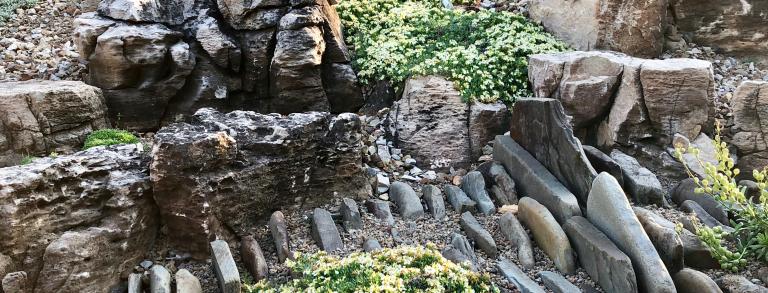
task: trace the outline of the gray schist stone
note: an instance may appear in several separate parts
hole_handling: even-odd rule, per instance
[[[703,273],[689,268],[685,268],[674,274],[674,281],[678,293],[722,293],[722,291],[714,281],[710,277]]]
[[[695,192],[696,186],[694,179],[688,178],[683,180],[675,186],[671,193],[672,201],[679,205],[680,205],[687,200],[692,200],[699,204],[704,210],[721,223],[725,225],[730,225],[727,213],[721,204],[716,201],[711,195],[705,194],[700,194]]]
[[[389,193],[390,198],[393,200],[398,207],[398,211],[403,219],[409,220],[418,218],[424,215],[423,207],[417,194],[407,183],[401,182],[395,182],[390,186]]]
[[[754,284],[745,277],[740,275],[726,275],[719,278],[715,281],[725,293],[768,293],[768,288]]]
[[[661,184],[656,175],[646,168],[642,167],[636,159],[614,148],[609,156],[621,167],[624,178],[624,186],[635,202],[642,204],[656,204],[663,207],[668,207]]]
[[[422,189],[422,194],[425,202],[431,215],[436,219],[441,220],[445,218],[446,214],[446,210],[443,197],[441,191],[436,186],[432,185],[425,185]]]
[[[683,241],[675,229],[675,225],[662,217],[648,210],[641,207],[633,207],[634,212],[657,251],[660,255],[666,267],[673,275],[684,267],[684,250]]]
[[[141,293],[143,292],[142,287],[142,274],[134,273],[133,273],[129,275],[128,280],[128,293]]]
[[[448,200],[448,201],[456,212],[459,213],[468,212],[475,213],[477,210],[476,202],[472,200],[458,187],[447,183],[444,187],[444,191]]]
[[[497,267],[500,273],[512,283],[523,293],[545,293],[544,289],[540,287],[537,283],[532,280],[518,267],[510,261],[502,257],[497,264]]]
[[[485,182],[481,173],[477,171],[471,171],[463,177],[461,184],[461,189],[473,200],[477,203],[477,207],[480,212],[486,215],[490,215],[495,213],[495,207],[485,188]]]
[[[259,245],[253,236],[244,236],[241,242],[241,258],[249,272],[256,282],[267,278],[269,273],[267,262]]]
[[[467,257],[473,264],[477,262],[477,256],[472,246],[468,240],[465,236],[454,232],[451,236],[451,246],[459,251]]]
[[[571,119],[566,115],[560,100],[544,98],[524,98],[516,100],[513,108],[510,126],[510,137],[526,150],[534,157],[579,199],[581,203],[586,203],[591,184],[597,173],[587,159],[580,142],[574,135],[571,125]],[[514,178],[519,184],[524,182]],[[531,196],[530,192],[526,195]]]
[[[363,245],[363,250],[366,252],[371,252],[376,251],[382,249],[382,248],[379,242],[375,239],[369,239],[365,241]]]
[[[473,271],[477,271],[476,265],[473,262],[468,256],[464,254],[458,249],[452,246],[447,246],[441,251],[441,255],[445,258],[456,264],[463,264],[468,266]]]
[[[287,230],[287,226],[284,215],[281,211],[275,211],[271,216],[268,225],[270,229],[273,238],[279,260],[282,264],[287,258],[293,258],[293,255],[291,251],[290,246],[289,238]]]
[[[720,226],[724,231],[729,232],[733,231],[733,228],[724,225],[708,213],[706,211],[703,207],[696,202],[692,200],[685,200],[680,206],[681,210],[687,213],[694,214],[698,219],[700,223],[708,227],[712,228]]]
[[[343,243],[335,223],[334,222],[331,215],[327,210],[319,208],[315,208],[313,212],[312,221],[312,236],[320,249],[330,252],[343,248]]]
[[[343,198],[340,209],[342,215],[344,227],[348,232],[354,230],[359,230],[363,228],[363,224],[362,219],[357,203],[353,199],[347,198]]]
[[[176,293],[203,293],[202,288],[199,280],[186,269],[181,269],[175,274],[176,288]]]
[[[519,202],[518,215],[520,219],[531,231],[538,245],[553,261],[558,270],[568,274],[572,274],[576,272],[576,262],[574,256],[574,252],[565,233],[551,214],[545,207],[529,197],[523,197]]]
[[[633,267],[638,280],[639,291],[652,292],[675,292],[674,284],[669,273],[652,243],[633,211],[626,196],[616,180],[610,174],[603,172],[598,175],[592,185],[592,189],[588,198],[587,209],[588,219],[623,251],[632,261]]]
[[[518,198],[515,182],[509,175],[502,165],[493,161],[488,170],[488,175],[491,180],[491,184],[490,193],[494,200],[500,205],[504,205],[517,204]],[[489,183],[487,179],[485,183]]]
[[[167,269],[160,265],[155,265],[150,268],[150,293],[171,293],[171,276]]]
[[[216,240],[210,243],[212,255],[212,264],[219,283],[219,287],[222,293],[241,293],[241,282],[239,273],[227,242],[220,240]]]
[[[576,196],[573,194],[564,186],[540,163],[524,149],[508,136],[498,135],[494,142],[494,158],[502,163],[509,174],[517,184],[517,188],[522,194],[535,199],[546,207],[561,224],[565,222],[569,217],[582,215]]]
[[[585,218],[579,216],[570,218],[563,227],[571,242],[576,250],[580,264],[591,277],[596,282],[607,292],[626,292],[630,293],[638,291],[636,277],[631,261],[628,256],[621,251],[607,236],[596,228]]]
[[[32,292],[32,285],[28,278],[28,274],[24,271],[18,271],[16,272],[11,272],[5,275],[2,279],[0,288],[2,288],[4,293],[28,293]]]
[[[559,274],[554,272],[548,271],[543,271],[539,273],[539,275],[545,285],[545,287],[551,290],[555,293],[579,293],[582,291]]]
[[[503,236],[517,247],[518,259],[523,267],[527,269],[532,269],[535,265],[535,261],[532,244],[526,231],[512,212],[506,212],[499,218],[499,227]]]
[[[586,156],[590,163],[595,169],[598,172],[606,172],[610,174],[616,178],[620,185],[624,187],[623,178],[623,173],[621,167],[618,163],[614,161],[611,157],[600,150],[594,147],[586,145],[583,145],[583,149]]]
[[[390,208],[389,202],[376,199],[366,201],[366,206],[369,212],[373,214],[377,218],[384,221],[388,225],[393,225],[395,221],[391,213]]]
[[[485,252],[488,257],[495,258],[498,252],[496,244],[492,236],[475,218],[470,212],[464,212],[461,216],[460,223],[462,228],[470,239],[474,240],[481,250]]]

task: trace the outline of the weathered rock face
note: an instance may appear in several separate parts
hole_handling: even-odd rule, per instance
[[[68,156],[40,159],[29,165],[0,169],[0,216],[4,219],[0,225],[0,253],[10,256],[15,268],[27,272],[30,285],[37,292],[107,292],[131,271],[134,265],[144,258],[151,246],[158,229],[157,209],[152,199],[152,190],[149,175],[149,158],[140,146],[133,145],[94,148]]]
[[[516,101],[513,111],[510,132],[511,137],[529,152],[570,190],[576,195],[582,203],[586,203],[591,184],[597,174],[584,154],[579,140],[574,137],[567,117],[561,105],[557,100],[542,98],[533,98],[529,99],[520,99]]]
[[[155,198],[166,226],[173,233],[168,234],[170,244],[191,253],[196,257],[206,257],[208,241],[217,237],[226,239],[228,231],[241,234],[256,221],[266,218],[274,207],[297,202],[312,205],[330,197],[335,192],[351,198],[357,198],[371,193],[370,187],[362,169],[360,119],[354,114],[344,114],[334,117],[326,113],[315,112],[285,116],[276,114],[264,115],[251,112],[239,111],[223,114],[211,109],[201,109],[195,114],[191,123],[173,124],[164,128],[156,134],[156,142],[153,150],[152,177]]]
[[[626,1],[616,0],[600,1],[596,0],[580,1],[548,0],[534,0],[529,2],[529,8],[531,19],[541,23],[545,28],[578,50],[589,50],[600,49],[617,51],[640,57],[657,57],[662,54],[664,31],[667,13],[667,0],[640,0]],[[578,23],[578,29],[573,25]]]
[[[0,167],[19,164],[21,158],[27,155],[41,155],[53,152],[67,151],[81,148],[86,135],[96,129],[107,127],[106,108],[102,94],[99,89],[80,82],[66,81],[28,81],[24,82],[0,82]]]
[[[689,36],[694,43],[712,47],[730,56],[754,58],[759,62],[768,63],[768,36],[765,31],[765,24],[768,19],[768,2],[757,0],[734,1],[720,0],[708,0],[704,1],[690,0],[676,0],[670,2],[672,14],[679,33]]]
[[[111,116],[118,119],[126,129],[155,130],[164,122],[173,122],[203,107],[214,107],[221,110],[244,109],[262,112],[288,113],[310,111],[330,111],[336,113],[358,110],[364,102],[341,32],[340,23],[335,10],[327,0],[296,3],[287,0],[245,1],[181,0],[147,3],[124,0],[103,0],[97,13],[85,13],[76,20],[75,39],[81,55],[88,63],[89,70],[88,83],[104,89]]]
[[[734,131],[737,132],[733,135],[732,144],[736,146],[738,150],[739,160],[738,166],[744,174],[752,174],[752,170],[762,168],[768,164],[768,136],[763,131],[768,128],[768,119],[764,119],[768,113],[768,82],[747,81],[741,84],[737,89],[734,95],[733,106]]]

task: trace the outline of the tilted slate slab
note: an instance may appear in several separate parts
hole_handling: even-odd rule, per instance
[[[222,293],[241,293],[241,282],[238,270],[228,245],[224,240],[217,240],[210,243],[212,256],[212,264],[218,280],[220,289]]]

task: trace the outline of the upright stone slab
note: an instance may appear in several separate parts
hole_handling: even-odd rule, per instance
[[[743,174],[751,174],[754,169],[761,169],[768,164],[768,138],[763,130],[768,128],[768,121],[762,119],[768,112],[768,81],[746,81],[741,84],[734,93],[733,104],[733,117],[735,133],[731,142],[738,150],[739,159],[738,166],[741,170]]]
[[[540,163],[529,153],[508,136],[498,135],[494,143],[494,158],[502,163],[511,177],[518,183],[519,190],[523,195],[532,197],[545,206],[553,215],[559,223],[563,223],[569,218],[573,216],[578,216],[582,214],[576,197],[564,186]]]
[[[582,291],[565,278],[559,274],[555,272],[547,271],[541,271],[539,275],[547,288],[551,290],[555,293],[579,293]]]
[[[456,186],[448,184],[445,184],[444,188],[448,201],[457,213],[462,213],[468,211],[472,213],[477,212],[477,206],[476,202],[470,199],[463,190]]]
[[[160,265],[153,265],[150,270],[150,293],[172,293],[171,288],[171,276],[167,269]]]
[[[609,156],[621,167],[624,178],[624,185],[629,193],[633,198],[635,202],[642,204],[656,204],[663,207],[668,205],[664,196],[664,192],[662,188],[661,184],[656,175],[646,168],[642,167],[636,159],[614,148]]]
[[[176,293],[203,293],[202,288],[199,280],[186,269],[179,269],[175,275],[176,289]]]
[[[436,186],[432,185],[425,185],[422,189],[423,198],[426,204],[431,215],[436,219],[442,220],[446,215],[446,211],[443,197],[441,191]]]
[[[586,202],[592,181],[597,174],[584,153],[579,140],[574,137],[572,128],[560,102],[554,99],[540,98],[530,98],[516,100],[513,110],[510,131],[510,136],[542,164],[564,185],[579,198],[582,203]]]
[[[495,207],[487,191],[486,190],[485,181],[482,174],[477,171],[471,171],[463,177],[461,185],[462,190],[472,199],[475,201],[480,212],[486,215],[494,214],[495,210]]]
[[[312,223],[312,236],[316,243],[322,250],[330,252],[343,248],[343,243],[335,223],[334,222],[330,213],[326,210],[319,208],[313,210]]]
[[[573,274],[576,270],[576,266],[574,256],[574,252],[565,233],[549,211],[545,207],[529,197],[520,199],[518,215],[523,223],[530,229],[538,245],[553,261],[558,270],[568,274]]]
[[[685,268],[678,272],[674,276],[674,282],[679,293],[722,293],[722,291],[715,282],[710,277],[703,273],[689,268]]]
[[[290,244],[285,217],[281,211],[275,211],[271,216],[269,222],[269,226],[274,242],[278,256],[278,260],[282,263],[288,258],[293,258],[293,255],[291,251]]]
[[[384,221],[388,225],[392,226],[395,221],[391,213],[390,209],[389,202],[381,200],[376,199],[372,200],[368,200],[366,203],[367,210],[371,213],[377,218]]]
[[[497,268],[500,273],[503,276],[516,286],[522,293],[545,293],[545,291],[535,282],[528,277],[522,270],[509,260],[502,258],[497,264]]]
[[[577,216],[569,219],[563,227],[564,231],[568,236],[576,251],[580,264],[595,282],[596,282],[607,292],[638,292],[636,276],[631,261],[628,256],[621,251],[607,236],[595,227],[584,217]]]
[[[722,205],[718,202],[709,194],[697,193],[695,191],[697,186],[693,178],[688,178],[683,180],[675,186],[671,192],[671,197],[672,201],[679,205],[688,200],[691,200],[697,203],[708,213],[723,224],[730,224],[727,213]]]
[[[347,231],[358,230],[363,228],[363,224],[362,219],[357,203],[353,199],[347,198],[343,198],[342,203],[340,208],[343,220],[344,227]]]
[[[535,264],[533,249],[529,236],[513,213],[511,212],[505,212],[499,219],[499,228],[506,239],[511,242],[517,247],[518,259],[523,267],[527,269],[533,268]]]
[[[217,240],[210,243],[212,255],[211,254],[213,268],[219,283],[219,287],[222,293],[241,293],[241,285],[240,276],[235,262],[226,241],[221,240]]]
[[[399,213],[404,219],[409,220],[415,219],[424,215],[423,207],[418,196],[410,185],[403,182],[395,182],[390,186],[389,193],[391,199],[397,204]]]
[[[684,268],[684,248],[682,240],[677,231],[675,225],[662,217],[646,209],[639,207],[633,207],[634,212],[657,251],[660,255],[665,265],[672,275]]]
[[[587,204],[587,218],[623,251],[628,255],[631,260],[637,277],[639,290],[647,292],[676,292],[674,284],[669,273],[652,243],[633,211],[626,196],[615,178],[609,174],[604,172],[598,175],[593,183]]]
[[[594,168],[598,172],[606,172],[610,174],[616,178],[620,185],[624,186],[623,179],[624,181],[622,167],[608,155],[596,148],[591,146],[584,145],[583,149],[589,161]]]
[[[502,165],[494,161],[489,168],[487,173],[489,178],[486,178],[486,185],[490,184],[490,194],[499,206],[517,204],[518,200],[518,196],[515,182],[510,176]]]
[[[256,282],[257,282],[268,277],[269,273],[268,265],[261,249],[258,243],[252,235],[244,236],[241,242],[241,258],[249,272]]]
[[[128,280],[128,293],[141,293],[143,292],[142,285],[143,287],[142,280],[142,275],[143,274],[133,273],[129,275]]]
[[[491,258],[495,258],[498,252],[497,246],[492,236],[476,219],[470,212],[464,212],[461,216],[460,223],[462,228],[469,238],[473,239],[478,246]]]

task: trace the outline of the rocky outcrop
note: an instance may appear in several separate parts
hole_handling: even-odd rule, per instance
[[[733,129],[736,133],[734,134],[731,142],[738,150],[739,159],[738,166],[744,174],[752,175],[752,170],[761,169],[768,164],[768,135],[764,132],[768,127],[768,119],[764,119],[768,113],[768,82],[748,81],[743,83],[739,86],[734,94],[733,103],[733,117],[734,125]]]
[[[704,1],[692,0],[676,0],[670,2],[670,8],[677,31],[696,44],[712,47],[726,55],[745,58],[753,58],[760,62],[768,64],[768,37],[765,33],[765,24],[768,17],[768,2],[757,0],[731,1],[725,0],[708,0]]]
[[[596,0],[580,1],[550,0],[534,0],[529,2],[530,17],[535,21],[540,22],[546,29],[562,39],[577,50],[589,50],[600,49],[617,51],[640,57],[657,57],[662,54],[665,24],[667,16],[667,0],[640,0],[626,1],[616,0],[600,1]]]
[[[154,241],[158,228],[157,209],[152,199],[152,188],[149,176],[149,158],[141,146],[127,145],[116,147],[97,147],[68,156],[40,159],[29,165],[0,169],[0,216],[4,219],[0,225],[0,253],[9,256],[15,268],[26,272],[30,286],[37,292],[107,292],[129,274],[137,262],[143,259]]]
[[[107,127],[106,108],[101,90],[81,82],[67,81],[28,81],[24,82],[0,82],[0,167],[17,165],[24,156],[46,155],[52,152],[65,152],[80,149],[86,136],[94,130]]]
[[[284,116],[277,114],[264,115],[245,111],[239,111],[223,114],[211,109],[201,109],[195,114],[192,122],[175,124],[166,127],[156,134],[151,170],[155,198],[169,232],[169,245],[192,253],[194,257],[201,258],[207,256],[209,240],[231,237],[230,233],[240,234],[260,220],[267,218],[271,209],[287,204],[300,203],[311,206],[333,196],[334,192],[341,192],[353,199],[370,194],[370,185],[362,169],[361,146],[361,122],[355,114],[344,114],[334,117],[326,113],[314,112]]]
[[[364,103],[362,93],[350,64],[350,57],[342,36],[339,19],[331,3],[322,0],[309,3],[283,0],[249,1],[178,0],[148,3],[124,0],[102,0],[97,13],[85,13],[76,20],[75,42],[82,58],[88,63],[89,73],[87,83],[103,88],[112,118],[118,118],[125,128],[141,130],[156,130],[162,123],[174,121],[203,107],[215,107],[221,110],[244,109],[262,112],[288,113],[310,111],[331,111],[335,113],[358,110]]]

